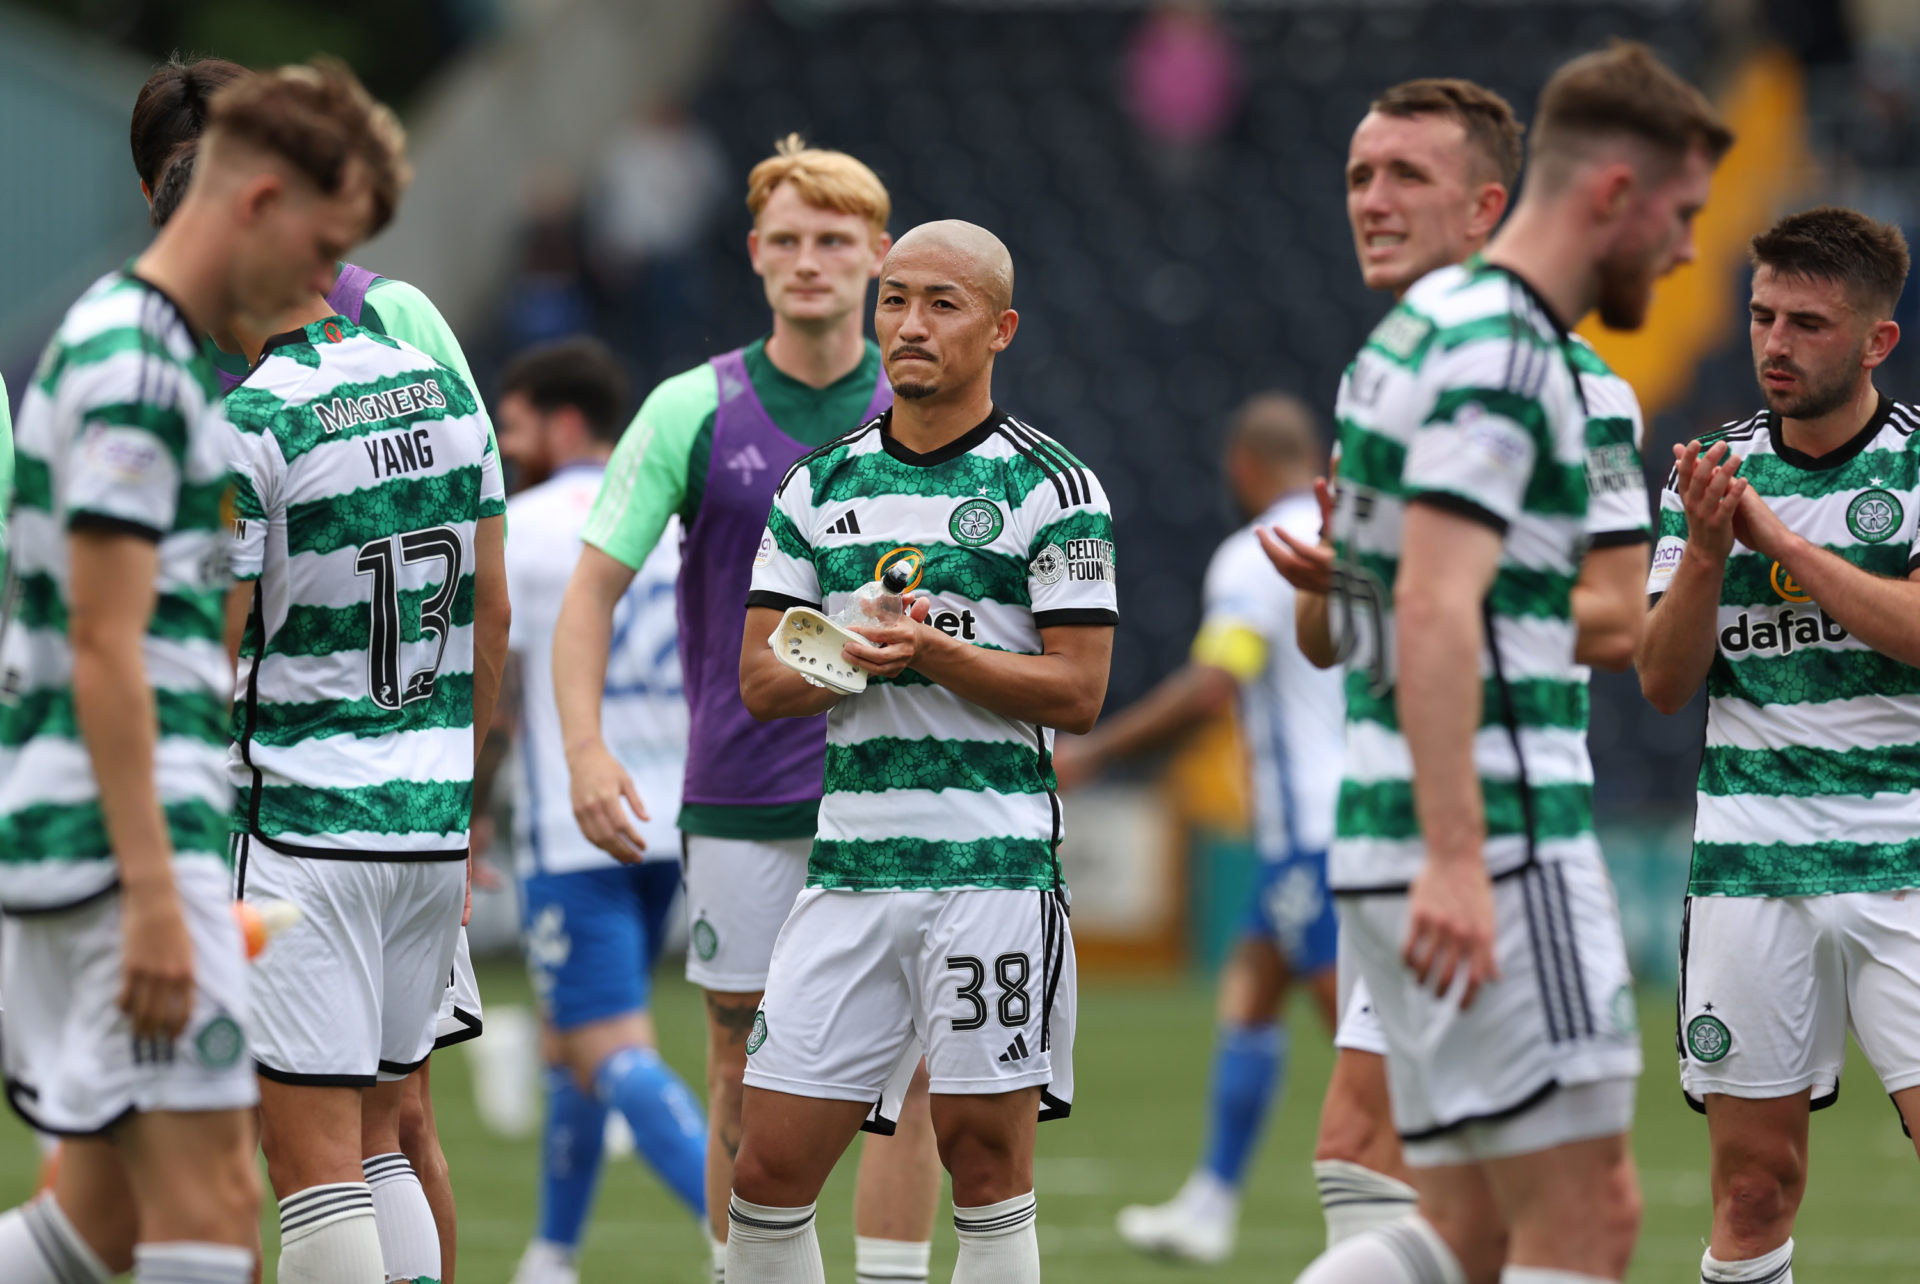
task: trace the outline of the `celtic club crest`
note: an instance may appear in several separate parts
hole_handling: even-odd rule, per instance
[[[1846,518],[1849,531],[1863,543],[1878,544],[1891,538],[1900,527],[1904,514],[1899,500],[1890,492],[1884,489],[1875,488],[1861,492],[1852,500],[1847,509]]]
[[[1693,1019],[1687,1027],[1686,1040],[1689,1050],[1696,1059],[1704,1063],[1714,1063],[1724,1058],[1731,1049],[1731,1035],[1726,1025],[1719,1018],[1709,1015],[1702,1015]]]
[[[1004,519],[1000,509],[990,501],[976,498],[967,500],[955,508],[950,519],[950,533],[957,542],[967,547],[977,547],[991,543],[1003,530]]]

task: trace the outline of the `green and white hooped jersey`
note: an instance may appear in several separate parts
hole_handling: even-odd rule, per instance
[[[1026,654],[1042,652],[1040,629],[1060,625],[1112,626],[1118,622],[1112,521],[1106,498],[1095,476],[1060,444],[996,408],[980,426],[934,453],[915,454],[890,436],[891,411],[797,462],[778,490],[755,566],[748,605],[779,608],[803,603],[834,613],[896,560],[918,562],[917,590],[931,598],[930,626],[978,646]],[[865,692],[842,699],[828,714],[824,793],[807,884],[813,887],[870,890],[974,888],[1051,889],[1061,885],[1055,851],[1062,832],[1051,759],[1053,730],[989,712],[909,669],[894,679],[871,679]]]
[[[77,726],[68,635],[69,530],[130,534],[157,542],[159,560],[156,606],[141,651],[157,709],[155,780],[177,859],[225,860],[231,796],[225,772],[226,713],[233,683],[222,642],[223,601],[229,580],[222,505],[228,491],[228,443],[214,371],[197,332],[162,291],[124,271],[103,276],[69,310],[45,351],[23,398],[16,426],[16,465],[9,536],[13,595],[0,682],[0,905],[14,914],[69,906],[111,889],[118,879],[89,755]]]
[[[1424,277],[1375,329],[1342,382],[1337,406],[1340,458],[1334,531],[1338,558],[1331,623],[1347,664],[1347,749],[1329,882],[1339,891],[1398,890],[1417,874],[1426,855],[1414,810],[1411,755],[1395,707],[1393,598],[1406,508],[1410,502],[1432,503],[1501,531],[1501,562],[1482,611],[1487,641],[1480,667],[1482,711],[1473,746],[1486,816],[1485,860],[1495,877],[1523,868],[1536,859],[1594,851],[1584,675],[1576,666],[1571,593],[1588,540],[1587,415],[1564,329],[1521,278],[1475,259]]]
[[[1569,338],[1568,354],[1577,373],[1586,410],[1586,469],[1589,497],[1586,528],[1592,548],[1653,542],[1652,506],[1643,465],[1644,419],[1637,395],[1631,385],[1612,370],[1586,339],[1575,333]]]
[[[242,689],[234,706],[230,771],[238,794],[233,827],[281,851],[392,860],[464,858],[472,802],[475,536],[477,520],[504,513],[503,477],[474,393],[459,375],[403,342],[360,328],[337,316],[270,339],[257,367],[225,403],[234,427],[234,574],[258,583],[242,650]]]
[[[1796,896],[1920,887],[1920,670],[1873,651],[1822,610],[1778,564],[1737,542],[1727,562],[1716,622],[1716,651],[1707,678],[1708,710],[1698,789],[1690,892],[1697,895]],[[1920,564],[1920,410],[1882,396],[1874,416],[1849,443],[1826,455],[1812,458],[1784,443],[1778,418],[1768,411],[1700,438],[1705,443],[1724,441],[1743,459],[1741,473],[1788,528],[1874,575],[1904,579]],[[1664,490],[1649,593],[1666,591],[1684,552],[1688,524],[1672,473]]]

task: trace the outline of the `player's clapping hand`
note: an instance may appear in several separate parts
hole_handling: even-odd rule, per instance
[[[629,775],[603,744],[596,743],[568,756],[572,810],[585,838],[624,863],[635,863],[643,859],[645,843],[631,817],[646,821],[650,817]]]
[[[1750,485],[1745,485],[1738,501],[1733,520],[1733,534],[1741,543],[1763,555],[1777,560],[1784,556],[1794,535],[1761,497]]]
[[[1445,994],[1463,972],[1461,1007],[1470,1005],[1482,984],[1498,979],[1498,966],[1494,956],[1495,924],[1492,882],[1484,863],[1478,857],[1451,859],[1429,857],[1409,889],[1409,928],[1402,959],[1423,986],[1430,986],[1436,993]]]
[[[1720,561],[1728,557],[1735,539],[1734,523],[1743,495],[1751,489],[1737,474],[1742,462],[1722,441],[1703,451],[1698,439],[1673,448],[1676,462],[1676,488],[1681,498],[1688,524],[1687,548]]]
[[[1324,595],[1331,590],[1333,561],[1331,530],[1334,501],[1331,486],[1326,478],[1315,478],[1315,494],[1321,508],[1322,528],[1320,542],[1312,544],[1302,541],[1278,526],[1256,528],[1256,534],[1269,559],[1280,573],[1296,590]]]
[[[128,1015],[136,1038],[171,1041],[182,1033],[191,1015],[194,995],[192,945],[168,862],[166,880],[149,885],[124,887],[121,899],[123,946],[122,984],[117,1006]]]
[[[946,636],[924,624],[932,606],[926,597],[917,597],[906,603],[905,615],[884,622],[870,621],[849,625],[848,629],[866,641],[848,643],[843,649],[843,657],[873,676],[893,678],[910,666],[925,648],[946,640]]]

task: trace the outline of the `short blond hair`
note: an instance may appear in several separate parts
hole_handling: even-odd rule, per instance
[[[885,234],[891,211],[891,199],[884,184],[868,166],[851,155],[835,150],[809,147],[797,131],[776,142],[774,154],[757,164],[749,174],[746,203],[756,222],[777,187],[790,182],[801,199],[813,207],[863,217],[876,238]]]

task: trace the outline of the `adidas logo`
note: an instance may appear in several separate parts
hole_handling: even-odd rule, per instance
[[[997,1059],[999,1063],[1010,1063],[1026,1059],[1031,1056],[1023,1034],[1016,1034],[1015,1039]]]
[[[857,535],[862,533],[854,511],[850,510],[827,528],[827,533],[834,534]]]

